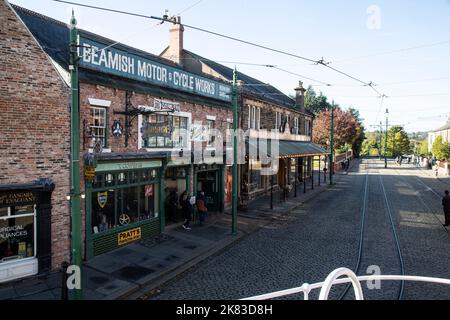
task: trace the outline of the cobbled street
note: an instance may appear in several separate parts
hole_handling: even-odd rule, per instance
[[[397,232],[404,265],[405,275],[414,275],[450,278],[450,231],[442,226],[443,218],[441,199],[444,189],[450,188],[448,179],[443,181],[433,178],[428,172],[409,165],[399,166],[389,161],[388,169],[384,169],[384,161],[365,159],[346,175],[340,176],[335,185],[286,215],[284,219],[269,225],[247,236],[224,251],[207,259],[160,288],[160,292],[150,299],[238,299],[300,286],[304,283],[322,282],[330,272],[339,267],[347,267],[354,270],[357,263],[362,216],[365,212],[364,233],[361,260],[357,275],[366,275],[367,266],[379,266],[382,274],[400,274],[400,264],[388,213],[391,213]],[[405,282],[402,299],[450,299],[450,287],[442,285]],[[369,290],[363,283],[365,299],[397,299],[401,282],[386,281],[381,283],[380,289]],[[345,284],[332,289],[329,298],[334,299],[341,297]],[[354,299],[351,287],[344,299]],[[293,295],[282,299],[302,299],[303,295]],[[311,300],[317,298],[318,293],[315,289],[310,296]]]

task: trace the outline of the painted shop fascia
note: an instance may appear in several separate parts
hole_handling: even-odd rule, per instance
[[[93,133],[92,129],[97,130],[88,119],[81,130],[86,136],[84,140],[85,175],[86,251],[87,259],[148,236],[155,235],[164,230],[168,213],[165,209],[165,201],[169,191],[175,189],[179,194],[185,190],[195,195],[199,186],[205,186],[213,178],[215,190],[211,190],[209,209],[223,210],[223,174],[224,168],[222,155],[213,158],[206,156],[200,164],[192,165],[192,148],[190,135],[185,137],[182,143],[175,143],[165,130],[171,122],[191,133],[194,119],[198,121],[195,109],[207,104],[215,115],[217,109],[229,111],[231,87],[226,83],[189,72],[136,53],[131,49],[110,47],[106,50],[98,50],[112,44],[88,38],[88,34],[81,31],[80,42],[80,84],[81,118],[97,120],[99,113],[105,112],[104,134]]]

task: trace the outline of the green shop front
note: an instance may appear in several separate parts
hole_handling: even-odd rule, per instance
[[[95,159],[96,164],[91,163],[85,166],[86,190],[86,258],[88,259],[115,249],[144,238],[159,234],[164,227],[164,209],[162,196],[163,192],[162,188],[164,184],[163,167],[166,159],[162,156],[160,159],[105,160]],[[108,155],[110,159],[115,157]]]

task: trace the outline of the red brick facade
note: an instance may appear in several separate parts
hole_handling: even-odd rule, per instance
[[[20,20],[5,1],[1,0],[0,5],[0,184],[30,183],[40,178],[50,178],[55,184],[55,189],[52,195],[51,235],[52,241],[52,268],[58,267],[62,261],[69,259],[70,246],[69,233],[69,208],[66,196],[69,192],[69,160],[70,146],[69,95],[69,89],[57,72],[51,62]]]

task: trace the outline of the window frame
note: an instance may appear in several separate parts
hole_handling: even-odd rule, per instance
[[[103,143],[102,146],[103,148],[107,148],[108,144],[108,119],[107,108],[102,106],[90,105],[90,112],[91,110],[90,117],[91,118],[90,125],[90,130],[92,138],[92,143],[91,148],[95,147],[96,137],[100,137],[102,136],[97,136],[94,134],[94,130],[97,129],[104,129]],[[104,126],[96,125],[95,124],[95,113],[96,109],[98,111],[103,111],[104,113]]]

